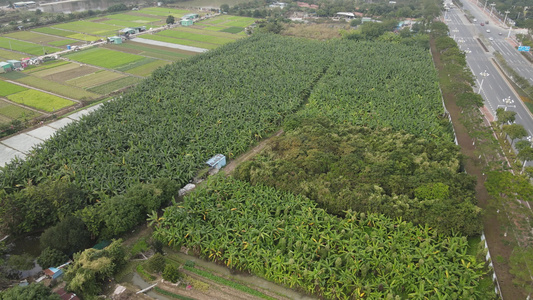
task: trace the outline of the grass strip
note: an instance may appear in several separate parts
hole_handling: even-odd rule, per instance
[[[184,296],[179,295],[168,291],[155,286],[154,289],[155,292],[163,295],[168,296],[175,299],[188,300],[193,300],[195,299]]]
[[[157,278],[156,277],[146,272],[142,266],[142,265],[138,264],[136,268],[137,273],[145,280],[149,281],[153,281]]]
[[[200,270],[190,266],[184,265],[184,269],[206,278],[213,281],[241,291],[261,298],[266,299],[276,299],[271,297],[249,287],[235,282],[221,277],[216,276],[206,271]]]
[[[132,77],[125,77],[120,79],[104,84],[88,89],[87,91],[104,95],[120,89],[134,85],[140,82],[141,80],[140,78]]]

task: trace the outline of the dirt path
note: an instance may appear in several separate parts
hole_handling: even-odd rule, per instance
[[[263,140],[256,146],[247,152],[238,157],[225,166],[223,170],[224,170],[227,175],[231,175],[236,167],[243,162],[249,160],[260,152],[265,148],[267,143],[274,137],[280,136],[284,132],[282,128],[270,137]]]

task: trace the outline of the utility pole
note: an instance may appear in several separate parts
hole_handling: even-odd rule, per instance
[[[506,22],[506,21],[508,13],[510,13],[510,11],[506,10],[505,13],[505,17],[503,23],[505,26]]]
[[[483,10],[484,11],[485,11],[488,1],[489,0],[486,0]]]
[[[495,3],[491,3],[493,4],[490,4],[491,8],[490,15],[491,18],[492,16],[493,9],[496,4]]]

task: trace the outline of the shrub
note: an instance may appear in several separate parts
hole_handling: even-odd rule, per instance
[[[71,254],[85,249],[90,246],[91,239],[90,238],[90,234],[86,228],[85,224],[78,218],[71,215],[56,225],[45,230],[41,236],[40,240],[41,248],[51,248],[56,249],[66,254]]]
[[[159,253],[155,253],[148,261],[148,267],[151,271],[156,272],[158,273],[163,271],[165,269],[166,261],[164,257]]]
[[[181,275],[176,267],[172,264],[167,264],[164,269],[162,276],[164,280],[172,282],[172,283],[176,283],[181,277]]]
[[[54,267],[59,265],[67,261],[68,261],[68,256],[56,249],[48,247],[42,251],[40,255],[37,259],[37,263],[42,267],[40,268],[46,269],[50,267]]]

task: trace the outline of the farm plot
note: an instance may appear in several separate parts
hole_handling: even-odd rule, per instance
[[[52,61],[49,61],[37,66],[33,65],[28,66],[24,71],[21,72],[28,74],[45,70],[52,68],[55,68],[63,65],[70,64],[70,62],[62,60],[56,60]]]
[[[81,40],[84,41],[89,42],[96,41],[101,39],[101,37],[94,36],[81,33],[76,33],[68,36],[68,38]],[[111,34],[109,35],[115,35],[113,34],[115,33]]]
[[[124,71],[126,72],[134,75],[143,76],[147,76],[149,75],[158,68],[164,66],[171,63],[171,62],[159,60],[154,60],[156,61],[149,62],[147,63]]]
[[[83,88],[89,88],[97,86],[125,77],[125,75],[105,70],[101,70],[97,72],[68,80],[67,83],[76,86]]]
[[[23,78],[17,79],[17,81],[39,89],[40,89],[57,94],[74,99],[80,100],[89,99],[96,99],[100,97],[98,94],[73,86],[59,83],[55,81],[37,77],[29,75]]]
[[[157,34],[155,35],[143,35],[142,38],[152,40],[170,43],[174,44],[190,46],[207,49],[214,49],[218,47],[220,45],[210,43],[194,41],[190,40],[174,38]]]
[[[182,31],[178,29],[166,30],[159,32],[158,35],[166,36],[178,39],[183,39],[193,41],[203,42],[212,44],[221,45],[232,42],[233,42],[240,37],[230,34],[225,35],[227,36],[219,36],[204,34],[197,32],[188,32]]]
[[[138,11],[140,13],[159,16],[166,17],[169,15],[171,15],[175,17],[181,17],[186,14],[191,13],[191,11],[185,10],[167,8],[156,7],[152,7],[148,8],[144,8]]]
[[[66,55],[64,56],[70,59],[89,64],[106,68],[114,68],[140,60],[145,59],[145,57],[133,54],[125,53],[103,48],[94,48]]]
[[[165,22],[159,16],[159,18],[143,16],[136,15],[130,14],[118,14],[114,15],[110,15],[103,19],[95,19],[91,21],[118,26],[131,27],[135,27],[143,25],[149,27],[155,25],[163,24]]]
[[[57,36],[66,37],[71,35],[75,33],[74,32],[69,30],[65,30],[49,27],[40,27],[42,28],[37,28],[31,30],[33,31]]]
[[[76,45],[81,43],[79,40],[65,39],[62,40],[50,42],[47,44],[58,47],[68,45]]]
[[[8,99],[14,102],[40,110],[48,112],[52,112],[75,104],[75,103],[69,100],[45,93],[40,91],[34,90],[27,90],[18,93],[7,96]]]
[[[5,96],[27,90],[27,88],[11,83],[4,81],[0,80],[0,96]]]
[[[32,73],[32,75],[58,82],[65,82],[69,80],[74,78],[83,76],[94,73],[100,70],[100,69],[93,67],[84,65],[82,67],[78,64],[70,63],[61,67],[53,68],[49,69],[38,72]]]
[[[52,28],[56,28],[70,30],[75,31],[81,33],[96,35],[103,37],[116,34],[118,30],[122,29],[123,27],[86,21],[74,21],[76,22],[71,22],[63,24],[57,24],[52,26]],[[67,36],[72,38],[72,36]]]
[[[195,24],[195,26],[200,26],[206,30],[227,32],[230,33],[237,33],[242,31],[245,27],[249,26],[254,23],[257,19],[247,17],[233,16],[225,15],[221,15],[213,18],[206,19]]]
[[[103,47],[116,50],[123,52],[142,55],[148,57],[149,57],[171,61],[175,61],[186,58],[187,58],[198,53],[194,52],[190,52],[178,49],[173,49],[166,47],[151,45],[131,41],[118,45],[108,44]]]
[[[40,45],[23,41],[16,40],[10,38],[0,37],[0,47],[5,49],[17,51],[34,55],[42,55],[45,53],[53,53],[58,51],[62,49],[60,49],[55,47],[45,46]]]
[[[64,40],[62,37],[60,37],[29,31],[17,31],[19,32],[14,32],[7,34],[3,35],[6,37],[30,42],[35,43],[41,45],[45,44],[43,43],[49,44],[52,42],[56,42]]]
[[[7,123],[13,120],[18,119],[24,120],[31,119],[37,117],[41,115],[41,113],[25,108],[9,103],[3,100],[0,100],[0,123]]]
[[[11,51],[2,49],[0,49],[0,60],[8,60],[12,59],[19,60],[22,58],[23,54],[16,52]]]
[[[100,85],[89,89],[88,90],[95,93],[104,94],[108,94],[115,91],[138,84],[141,80],[141,79],[134,77],[125,77],[117,80]]]

